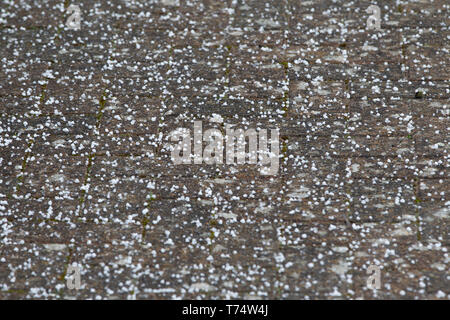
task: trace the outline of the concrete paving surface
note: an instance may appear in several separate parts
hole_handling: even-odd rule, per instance
[[[3,0],[0,5],[0,299],[450,299],[449,221],[450,207],[449,189],[450,3],[445,0],[348,1],[340,0],[104,0]],[[244,129],[279,130],[278,170],[272,175],[261,174],[261,164],[200,163],[174,164],[171,133],[183,127],[193,132],[194,121],[201,121],[204,132],[209,129],[224,133],[227,125]],[[371,4],[380,8],[380,28],[371,28]]]

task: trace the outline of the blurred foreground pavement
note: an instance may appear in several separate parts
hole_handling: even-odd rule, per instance
[[[46,1],[1,1],[0,14],[0,298],[107,299],[237,298],[252,299],[378,299],[449,299],[449,190],[450,6],[448,1],[382,1],[381,8],[381,30],[367,30],[369,1],[214,0]],[[194,120],[203,121],[203,130],[216,128],[224,132],[226,123],[239,128],[280,129],[279,171],[273,176],[261,175],[258,165],[173,164],[167,136],[176,128],[193,129]],[[80,6],[80,31],[67,28],[69,4]],[[380,266],[381,286],[377,291],[367,287],[369,265]],[[80,290],[66,287],[69,266],[80,265]]]

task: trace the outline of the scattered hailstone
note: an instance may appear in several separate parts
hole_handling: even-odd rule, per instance
[[[223,123],[223,117],[220,115],[215,113],[211,115],[210,122],[219,123]]]
[[[55,79],[54,75],[53,75],[51,70],[48,69],[47,71],[42,74],[43,77],[51,79]]]

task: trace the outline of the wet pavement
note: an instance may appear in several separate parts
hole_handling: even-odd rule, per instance
[[[234,299],[450,299],[449,221],[450,205],[449,190],[450,6],[447,0],[387,1],[381,2],[381,30],[367,29],[370,1],[204,0],[6,1],[0,7],[0,299]],[[279,129],[279,168],[275,175],[262,175],[259,164],[173,164],[169,136],[177,128],[193,129],[194,121],[202,121],[203,130],[214,128],[224,133],[226,123],[241,128]],[[80,30],[68,27],[70,5],[80,8]],[[72,264],[79,267],[80,289],[67,287]],[[368,286],[372,265],[380,273],[379,289]]]

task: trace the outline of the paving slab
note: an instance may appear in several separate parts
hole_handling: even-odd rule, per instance
[[[381,30],[367,28],[369,1],[178,0],[30,1],[4,1],[0,9],[0,299],[450,299],[449,248],[450,179],[449,175],[450,21],[448,0],[386,1],[380,4]],[[215,138],[205,138],[196,145],[194,121],[202,122],[202,131],[211,133],[226,147],[227,126],[259,134],[259,148],[264,130],[278,129],[279,135],[275,174],[265,176],[262,163],[229,163],[224,152],[223,162],[195,163],[195,145],[207,148]],[[173,157],[175,142],[171,137],[181,129],[187,132],[192,155],[183,154],[189,163],[175,164]],[[72,265],[80,270],[80,289],[69,287]],[[371,267],[380,271],[380,288],[374,288],[368,283]],[[80,10],[80,29],[69,27],[73,5]]]

